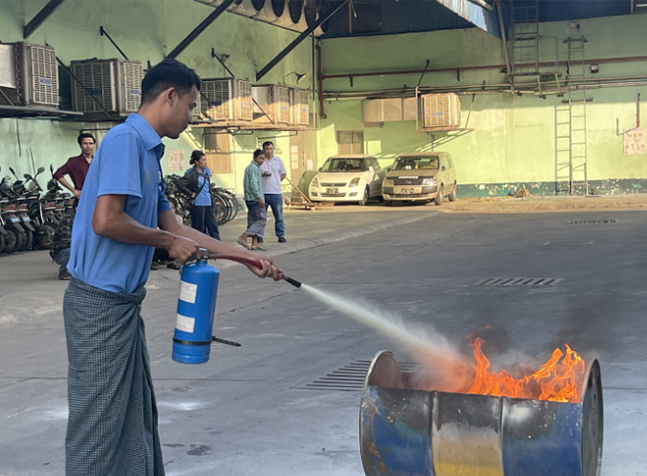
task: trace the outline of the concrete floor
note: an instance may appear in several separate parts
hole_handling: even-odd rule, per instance
[[[288,218],[288,246],[273,245],[269,251],[289,275],[320,288],[366,301],[415,323],[430,324],[458,344],[468,331],[487,323],[506,329],[513,350],[541,358],[558,344],[568,342],[584,356],[597,355],[601,360],[605,407],[604,476],[647,475],[646,437],[641,429],[647,425],[647,372],[644,347],[647,323],[644,317],[647,275],[647,213],[640,211],[571,212],[517,215],[441,214],[432,207],[408,207],[363,211],[350,207],[327,212],[292,212]],[[362,476],[358,444],[359,393],[301,390],[289,388],[357,359],[368,360],[380,349],[392,349],[399,360],[411,360],[404,350],[371,329],[330,310],[288,284],[257,280],[239,265],[223,267],[215,334],[243,343],[242,348],[214,347],[210,363],[192,367],[172,362],[170,357],[179,274],[165,269],[152,274],[143,311],[161,417],[160,429],[168,475],[307,476]],[[66,353],[60,305],[65,283],[55,280],[56,269],[43,251],[0,258],[0,476],[63,475],[66,414]],[[473,285],[486,277],[556,277],[564,280],[554,287],[482,287]],[[232,241],[243,226],[235,223],[222,228],[226,238]],[[614,219],[614,224],[567,224],[571,221]]]

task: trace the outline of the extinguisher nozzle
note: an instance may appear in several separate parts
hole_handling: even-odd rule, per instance
[[[286,281],[297,288],[300,288],[302,284],[302,283],[292,278],[286,276],[284,279]]]

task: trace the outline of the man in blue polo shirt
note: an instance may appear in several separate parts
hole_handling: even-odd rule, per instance
[[[195,258],[201,246],[213,253],[226,253],[258,259],[258,255],[248,251],[241,251],[178,223],[165,196],[160,160],[164,152],[161,137],[177,138],[190,122],[191,110],[195,107],[201,83],[196,73],[177,61],[167,59],[149,70],[142,83],[142,104],[138,112],[107,133],[90,167],[83,189],[73,228],[71,254],[68,266],[72,278],[65,294],[63,309],[69,360],[68,387],[69,418],[66,442],[66,476],[162,476],[164,469],[157,427],[157,411],[140,310],[154,248],[164,248],[179,264]],[[282,278],[282,273],[269,258],[262,258],[262,269],[250,266],[250,270],[261,277]]]

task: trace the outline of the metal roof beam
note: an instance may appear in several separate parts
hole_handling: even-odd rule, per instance
[[[496,10],[485,8],[468,0],[436,0],[436,1],[477,27],[491,34],[496,37],[501,38],[501,33]]]
[[[51,0],[24,26],[23,33],[23,38],[26,39],[59,7],[65,0]]]
[[[304,31],[262,69],[257,73],[256,78],[257,83],[263,77],[287,55],[315,30],[325,22],[327,21],[345,5],[347,4],[349,0],[344,0],[336,6],[330,8],[325,14],[320,16],[313,24]]]
[[[226,0],[221,4],[208,16],[188,35],[167,55],[167,58],[175,58],[185,49],[216,19],[236,0]]]

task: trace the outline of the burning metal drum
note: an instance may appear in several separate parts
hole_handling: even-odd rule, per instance
[[[599,476],[602,456],[603,408],[599,363],[595,359],[589,367],[580,402],[574,403],[422,390],[416,388],[416,374],[401,372],[392,352],[382,351],[374,357],[365,381],[360,408],[360,439],[362,463],[367,476]]]

